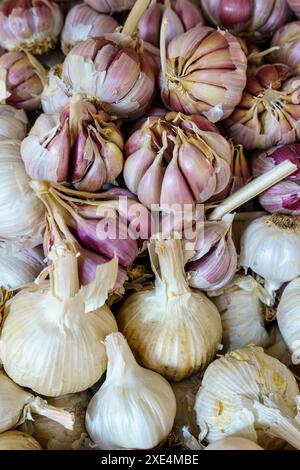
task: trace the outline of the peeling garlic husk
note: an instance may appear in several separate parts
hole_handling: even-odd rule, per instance
[[[42,110],[43,108],[44,113],[58,113],[62,111],[68,104],[71,93],[68,88],[64,83],[62,79],[62,64],[58,64],[51,68],[48,74],[48,78],[41,96]]]
[[[0,237],[1,240],[9,240],[33,247],[41,244],[42,240],[42,235],[45,225],[44,219],[45,215],[45,211],[43,205],[29,186],[29,178],[26,173],[20,154],[20,142],[16,140],[4,140],[0,142],[0,175],[2,183],[0,193],[1,218]]]
[[[265,279],[264,287],[268,294],[274,299],[275,293],[284,283],[292,280],[300,275],[300,258],[298,254],[300,251],[300,218],[296,216],[291,216],[275,214],[269,216],[261,217],[251,222],[246,228],[242,236],[241,243],[241,250],[239,262],[246,272],[249,268],[255,273]]]
[[[36,440],[27,434],[19,431],[10,431],[0,434],[0,450],[9,451],[29,451],[42,450],[41,446]]]
[[[78,259],[76,250],[73,245],[66,242],[51,249],[50,257],[52,264],[46,271],[50,276],[50,281],[42,281],[28,286],[16,294],[7,305],[7,316],[4,323],[0,339],[0,357],[6,372],[19,385],[29,388],[42,395],[53,397],[83,391],[97,382],[106,369],[107,358],[102,342],[106,335],[117,330],[117,325],[114,316],[105,304],[108,294],[115,284],[117,278],[118,266],[117,258],[97,268],[95,281],[80,288],[78,274]],[[37,358],[34,362],[31,357]]]
[[[184,259],[180,238],[166,239],[160,235],[157,240],[153,240],[149,246],[149,251],[152,267],[156,277],[155,285],[133,294],[126,299],[119,312],[117,320],[120,331],[124,334],[135,356],[142,365],[159,373],[171,381],[179,381],[203,369],[213,358],[219,346],[221,339],[221,323],[220,316],[215,306],[203,293],[191,290],[188,286],[186,275],[184,271]]]
[[[84,448],[84,441],[87,437],[87,433],[85,427],[85,415],[87,407],[91,398],[89,390],[74,394],[70,394],[55,398],[49,398],[47,401],[49,405],[66,409],[74,415],[74,430],[67,430],[58,423],[44,416],[35,416],[34,421],[27,421],[21,425],[18,429],[30,435],[38,441],[44,450],[80,450]]]
[[[165,379],[155,372],[146,369],[138,365],[125,339],[121,333],[114,333],[107,336],[104,342],[108,357],[108,366],[106,380],[92,399],[88,407],[86,417],[86,426],[91,438],[100,449],[116,450],[125,449],[151,449],[164,440],[171,431],[176,411],[176,401],[171,387]]]
[[[229,351],[252,344],[259,346],[266,347],[270,342],[269,335],[264,325],[265,315],[264,317],[265,307],[262,301],[270,302],[269,296],[265,293],[263,288],[250,276],[245,276],[237,275],[233,280],[222,289],[215,291],[209,293],[210,298],[216,306],[221,316],[223,334],[222,338],[222,342],[224,346],[224,351]]]
[[[48,405],[46,401],[39,397],[34,396],[33,394],[23,389],[13,382],[4,372],[0,370],[0,433],[14,428],[27,420],[32,420],[32,413],[47,416],[49,419],[54,420],[59,423],[67,429],[72,430],[74,425],[74,418],[73,414],[67,411],[62,408],[58,408]]]
[[[245,451],[252,450],[264,450],[263,448],[251,440],[240,437],[226,437],[226,438],[218,440],[208,445],[205,449],[210,451],[233,450]]]
[[[23,110],[19,110],[9,105],[4,104],[0,104],[0,140],[11,140],[9,139],[22,140],[26,136],[27,132],[28,120],[26,115]]]
[[[291,371],[283,364],[263,352],[261,347],[249,346],[231,352],[213,362],[205,371],[202,384],[197,394],[195,406],[198,424],[209,443],[214,442],[229,436],[236,437],[242,437],[258,443],[265,449],[272,448],[272,449],[281,448],[286,441],[298,450],[300,446],[300,429],[299,408],[300,404],[299,387]]]
[[[291,355],[285,342],[280,331],[277,323],[274,323],[268,331],[270,340],[270,345],[265,349],[265,353],[277,359],[282,363],[288,367],[292,365]]]

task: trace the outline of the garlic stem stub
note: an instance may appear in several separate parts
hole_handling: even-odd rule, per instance
[[[239,262],[246,272],[249,268],[264,279],[264,287],[268,294],[274,299],[276,291],[285,283],[294,279],[300,275],[300,259],[298,255],[300,248],[300,217],[276,214],[259,218],[253,221],[246,227],[241,240],[241,250]]]
[[[86,4],[90,5],[93,9],[101,13],[112,13],[116,12],[129,10],[134,6],[135,2],[135,0],[84,0]]]
[[[220,344],[222,332],[220,316],[215,306],[203,293],[191,290],[188,285],[187,277],[184,271],[184,259],[180,238],[166,239],[162,236],[152,240],[148,248],[151,260],[152,268],[156,276],[155,285],[144,289],[129,296],[122,305],[117,318],[119,328],[126,338],[136,358],[143,366],[155,371],[172,381],[179,381],[203,369],[213,358]]]
[[[4,104],[0,104],[0,140],[23,140],[27,133],[28,120],[26,114],[23,110],[19,110],[9,105]]]
[[[25,50],[35,55],[47,53],[50,49],[54,48],[63,25],[63,14],[59,6],[55,1],[50,0],[4,0],[0,8],[0,44],[6,49],[10,51],[20,51]]]
[[[105,303],[109,292],[115,284],[118,270],[117,258],[97,268],[95,281],[85,286],[80,287],[78,275],[78,259],[76,251],[71,244],[64,243],[53,248],[50,254],[52,265],[49,269],[50,280],[30,285],[16,294],[7,305],[8,314],[4,323],[0,339],[0,356],[5,370],[12,379],[20,385],[29,388],[42,395],[53,397],[85,390],[98,381],[106,369],[107,358],[102,342],[106,335],[117,330],[117,325],[113,315]],[[32,361],[33,354],[39,359]]]
[[[92,399],[88,407],[86,417],[86,427],[92,439],[100,449],[116,450],[127,449],[150,449],[156,446],[165,439],[171,431],[176,413],[176,400],[171,387],[165,379],[155,372],[146,369],[138,365],[125,339],[121,333],[114,333],[107,336],[104,342],[108,358],[108,366],[106,380]]]
[[[88,101],[84,101],[77,95],[70,99],[70,104],[59,114],[41,114],[30,131],[29,135],[22,141],[21,153],[27,173],[31,178],[49,181],[61,184],[72,184],[77,190],[95,192],[101,189],[104,184],[113,183],[122,171],[123,165],[123,136],[108,114],[98,109]]]
[[[207,430],[205,438],[210,444],[229,436],[236,436],[248,439],[267,449],[282,448],[285,442],[289,443],[296,449],[300,449],[299,394],[299,388],[292,372],[283,364],[263,352],[262,347],[248,346],[228,353],[213,362],[205,371],[202,383],[196,398],[195,409],[197,417],[197,423],[201,430]]]
[[[10,431],[0,434],[0,450],[9,451],[29,451],[42,450],[41,446],[36,440],[27,434],[19,431]]]

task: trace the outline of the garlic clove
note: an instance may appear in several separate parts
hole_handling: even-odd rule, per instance
[[[149,208],[155,204],[160,205],[161,201],[161,189],[164,178],[165,170],[163,166],[162,161],[163,155],[158,152],[153,162],[146,171],[143,176],[139,181],[137,194],[139,199],[145,206]],[[145,192],[145,188],[147,188],[147,192]]]

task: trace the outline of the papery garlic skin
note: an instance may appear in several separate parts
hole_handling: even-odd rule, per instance
[[[97,37],[105,35],[107,33],[112,33],[118,26],[118,22],[111,16],[98,13],[87,5],[83,3],[75,5],[69,12],[65,20],[64,28],[61,35],[62,49],[66,55],[69,52],[71,48],[81,41],[85,40],[89,37]]]
[[[298,255],[300,248],[300,221],[298,217],[279,215],[275,215],[269,216],[261,217],[251,222],[246,228],[241,239],[241,250],[239,262],[242,267],[246,270],[251,269],[265,280],[265,289],[273,298],[275,291],[281,287],[284,283],[292,280],[300,275],[300,258]]]
[[[264,325],[264,319],[265,307],[260,299],[262,288],[251,276],[236,276],[233,281],[222,289],[211,293],[210,298],[216,306],[221,316],[223,334],[222,339],[222,343],[224,346],[224,351],[229,351],[252,344],[259,346],[266,347],[270,342],[269,337]]]
[[[205,447],[205,450],[213,451],[224,450],[241,450],[239,451],[248,450],[265,450],[260,446],[256,444],[256,443],[247,439],[240,437],[226,437],[228,438],[221,439],[214,442]]]
[[[0,44],[6,49],[10,51],[17,50],[26,50],[36,55],[45,53],[54,48],[63,24],[63,15],[59,6],[53,0],[29,0],[25,2],[21,0],[5,0],[0,7]]]
[[[28,450],[29,451],[42,450],[40,444],[33,438],[27,434],[22,432],[16,431],[9,431],[4,433],[0,434],[0,450],[9,451],[24,451]]]
[[[69,101],[69,97],[70,93],[67,86],[64,83],[61,77],[62,75],[62,65],[58,64],[52,68],[49,72],[47,82],[44,87],[41,97],[42,108],[45,113],[59,113],[68,105]]]
[[[192,291],[188,286],[184,269],[183,253],[180,239],[172,239],[168,240],[158,239],[150,249],[150,254],[155,271],[156,279],[154,288],[146,288],[129,296],[123,304],[118,315],[117,320],[120,331],[124,334],[134,354],[142,365],[159,373],[171,381],[177,381],[196,373],[211,362],[219,346],[221,339],[221,322],[219,313],[211,301],[201,292]],[[154,267],[157,263],[160,267],[160,272]],[[155,260],[158,255],[159,261],[155,264]]]
[[[292,355],[291,359],[293,364],[300,364],[300,310],[299,306],[300,292],[300,278],[297,278],[289,283],[285,288],[281,297],[277,310],[277,316],[278,326],[281,334]]]
[[[42,243],[42,235],[44,228],[44,220],[45,210],[42,204],[29,186],[29,178],[26,173],[20,154],[20,142],[16,140],[4,140],[0,142],[0,176],[2,181],[0,195],[1,216],[0,239],[8,239],[17,242],[26,244],[28,246],[36,246]]]
[[[160,79],[161,98],[165,106],[171,110],[188,114],[202,114],[212,122],[216,122],[226,118],[231,114],[240,101],[246,81],[246,68],[247,60],[238,40],[228,32],[202,26],[198,26],[174,38],[167,46],[166,57],[163,61],[162,71]],[[214,68],[217,61],[218,69]]]
[[[0,104],[0,140],[14,139],[18,140],[22,140],[26,136],[27,132],[28,120],[26,115],[24,111],[15,109],[13,106],[2,104]]]
[[[298,140],[300,135],[300,83],[299,76],[293,76],[293,72],[290,67],[284,64],[267,64],[258,68],[254,74],[247,79],[247,83],[240,102],[228,119],[224,120],[224,125],[228,134],[237,143],[241,144],[247,149],[267,149],[273,146],[278,145],[290,144]]]
[[[41,247],[30,248],[22,247],[18,247],[17,245],[0,241],[0,284],[7,289],[16,289],[30,282],[33,282],[45,266],[43,251]]]
[[[283,26],[273,35],[271,46],[279,48],[271,53],[270,60],[275,63],[278,62],[286,64],[290,66],[293,70],[296,75],[299,75],[300,71],[300,56],[299,52],[300,40],[300,21],[293,21],[295,22],[288,23]],[[300,7],[300,1],[299,4]]]
[[[297,402],[299,394],[299,389],[296,381],[291,371],[277,360],[265,354],[261,348],[253,346],[249,346],[231,352],[214,361],[205,371],[202,383],[197,395],[195,406],[198,426],[203,430],[207,429],[206,439],[211,443],[228,436],[245,438],[257,443],[266,449],[270,448],[274,449],[282,447],[284,440],[300,448],[299,436],[300,428],[297,417]]]
[[[102,13],[113,13],[119,11],[130,10],[133,6],[135,2],[135,0],[84,0],[85,2],[97,11],[101,12]]]
[[[54,266],[50,270],[50,280],[36,285],[32,285],[20,291],[8,305],[8,315],[4,323],[0,339],[0,357],[6,371],[15,382],[33,390],[42,395],[53,397],[85,390],[94,384],[101,376],[106,368],[106,354],[102,342],[106,335],[117,330],[117,325],[113,315],[104,303],[116,280],[118,267],[117,259],[98,267],[95,282],[79,288],[77,253],[65,243],[52,252]],[[31,357],[36,357],[34,363]]]
[[[108,357],[108,366],[106,380],[92,399],[88,407],[86,417],[86,426],[91,438],[100,449],[114,450],[127,449],[151,449],[164,440],[168,435],[172,428],[176,411],[176,401],[171,387],[165,379],[159,375],[138,365],[123,335],[118,332],[107,336],[104,342]]]
[[[300,4],[299,0],[287,0],[288,5],[289,5],[292,10],[296,15],[298,17],[300,17]]]
[[[265,353],[277,359],[288,367],[292,365],[291,355],[280,331],[277,323],[274,323],[268,332],[270,340],[270,345],[265,349]]]
[[[50,405],[60,408],[68,409],[74,416],[74,430],[68,430],[66,429],[58,423],[44,416],[35,416],[34,421],[27,421],[18,428],[20,430],[29,434],[38,441],[44,450],[79,450],[83,448],[84,441],[87,436],[87,433],[85,427],[85,418],[86,410],[91,398],[91,395],[89,391],[84,391],[79,393],[66,395],[55,398],[51,398],[47,400]]]

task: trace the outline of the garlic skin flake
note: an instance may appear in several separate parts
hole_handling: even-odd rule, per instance
[[[240,265],[246,270],[250,269],[265,279],[265,289],[273,298],[276,290],[280,288],[284,283],[292,280],[300,275],[300,218],[295,216],[289,216],[276,214],[259,218],[251,222],[244,231],[241,241]]]
[[[135,356],[142,365],[159,373],[171,381],[179,381],[188,376],[196,373],[211,362],[220,344],[222,332],[220,316],[215,306],[203,293],[191,290],[188,285],[187,278],[184,269],[184,258],[180,239],[165,239],[161,236],[149,245],[149,251],[153,270],[156,276],[154,288],[147,288],[133,294],[123,303],[117,318],[119,328],[125,336]]]
[[[176,401],[171,387],[166,380],[156,373],[138,365],[125,339],[121,333],[114,333],[106,337],[104,341],[108,357],[108,364],[106,380],[89,404],[86,416],[86,427],[95,444],[102,449],[109,450],[132,449],[149,449],[155,447],[168,436],[172,428],[176,411]]]
[[[238,437],[226,437],[228,438],[221,439],[210,444],[204,449],[207,450],[264,450],[264,449],[252,441],[249,440],[244,438]]]
[[[12,106],[4,104],[0,104],[0,140],[12,139],[21,140],[26,137],[27,131],[28,120],[24,110],[16,109]]]
[[[295,365],[300,363],[300,278],[297,278],[288,284],[283,293],[277,309],[277,318],[279,329],[287,346],[292,354],[292,361]]]
[[[40,444],[33,438],[27,434],[17,431],[9,431],[4,433],[0,434],[0,451],[3,450],[9,451],[10,450],[30,451],[35,450],[42,450]]]
[[[40,394],[50,397],[58,396],[85,390],[97,382],[106,369],[106,353],[102,342],[106,335],[117,330],[117,325],[114,316],[105,304],[108,293],[115,285],[118,269],[117,258],[97,268],[96,278],[92,283],[79,288],[77,253],[73,246],[66,243],[55,248],[50,254],[52,264],[49,268],[50,280],[23,289],[7,304],[8,314],[3,326],[0,342],[0,356],[7,374],[18,384],[31,389]]]
[[[211,443],[228,436],[244,437],[258,443],[265,449],[282,447],[284,442],[289,442],[296,450],[300,448],[299,388],[292,372],[284,365],[277,360],[264,353],[262,348],[253,345],[230,352],[213,362],[205,371],[202,383],[197,395],[195,406],[198,425],[202,431],[207,430],[205,438]]]
[[[223,334],[222,341],[225,351],[229,351],[252,344],[265,347],[270,343],[269,337],[264,325],[264,317],[265,307],[262,301],[264,297],[264,289],[250,276],[244,276],[238,275],[226,286],[222,289],[210,293],[211,300],[213,301],[221,315]]]

